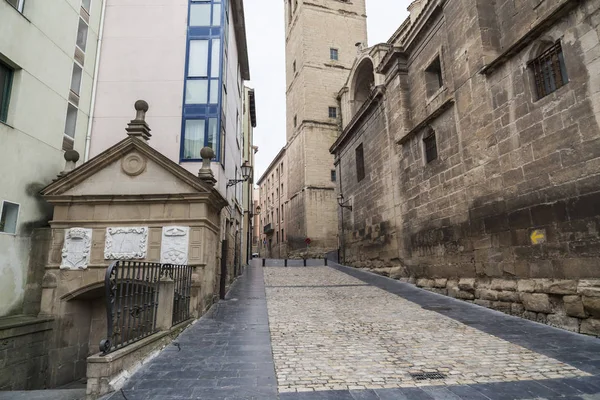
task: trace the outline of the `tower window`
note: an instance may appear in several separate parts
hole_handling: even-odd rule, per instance
[[[426,162],[429,163],[434,160],[438,158],[436,139],[435,132],[432,128],[430,131],[426,133],[423,139],[425,154]]]
[[[442,69],[439,55],[426,69],[425,72],[427,91],[428,96],[432,96],[444,85],[443,80]]]
[[[293,123],[295,128],[296,126],[297,128],[297,115],[295,115],[294,118]]]
[[[333,60],[338,61],[339,59],[338,53],[338,49],[334,48],[330,48],[330,59]]]
[[[296,62],[294,59],[293,64],[293,71],[295,74],[296,70]]]
[[[329,118],[337,118],[337,108],[335,107],[329,107]]]
[[[365,176],[364,160],[364,156],[363,145],[361,144],[356,148],[355,152],[356,160],[356,167],[357,181],[360,182]]]
[[[331,180],[332,182],[336,182],[336,170],[331,170]]]
[[[540,55],[529,63],[529,67],[533,72],[534,80],[538,99],[543,98],[568,83],[568,78],[564,58],[560,41],[558,41],[553,45],[547,49]]]

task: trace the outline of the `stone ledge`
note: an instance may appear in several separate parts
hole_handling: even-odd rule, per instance
[[[53,318],[43,317],[39,318],[37,317],[20,315],[18,316],[13,316],[0,318],[0,340],[30,334],[32,333],[45,331],[53,329],[52,324],[54,320]]]

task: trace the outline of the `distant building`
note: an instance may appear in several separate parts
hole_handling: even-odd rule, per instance
[[[34,228],[46,226],[53,210],[38,194],[39,190],[51,181],[64,167],[63,150],[74,149],[83,154],[86,146],[86,135],[89,131],[89,119],[96,63],[97,44],[104,1],[78,0],[35,1],[7,0],[0,3],[0,157],[3,172],[0,179],[0,316],[23,313],[25,308],[27,312],[34,312],[40,301],[27,294],[26,286],[31,242],[30,237]],[[24,297],[30,304],[23,304]]]
[[[292,256],[306,252],[305,238],[311,238],[310,254],[319,256],[338,247],[337,232],[337,206],[335,196],[335,175],[332,155],[327,151],[338,135],[340,118],[337,96],[339,90],[343,85],[354,60],[358,45],[367,43],[365,0],[356,0],[351,2],[318,0],[309,2],[301,0],[285,0],[286,33],[286,94],[287,116],[285,156],[287,161],[286,171],[286,197],[281,200],[286,206],[285,248]],[[273,238],[266,240],[276,241],[278,232],[273,232]]]
[[[436,292],[471,301],[484,306],[578,332],[600,335],[600,316],[593,293],[600,282],[600,235],[598,225],[600,214],[600,39],[600,2],[561,0],[506,2],[443,0],[415,0],[409,8],[410,16],[387,42],[361,50],[339,95],[342,113],[342,131],[331,149],[338,173],[339,217],[343,261],[357,267],[368,268],[413,282]]]
[[[254,129],[257,125],[257,121],[255,95],[255,90],[248,87],[244,87],[243,126],[243,146],[242,153],[243,163],[250,166],[254,169],[255,165],[255,154],[259,149],[253,145],[253,137]],[[243,207],[244,211],[242,249],[242,262],[247,265],[251,259],[253,242],[253,213],[255,212],[254,201],[254,182],[253,175],[250,179],[243,183]]]
[[[288,161],[286,157],[286,150],[284,147],[274,159],[257,183],[259,187],[260,199],[260,234],[259,252],[261,257],[272,258],[287,258],[289,254],[287,230],[289,215],[288,184],[289,175],[288,172]]]

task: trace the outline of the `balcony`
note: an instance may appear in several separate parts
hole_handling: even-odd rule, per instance
[[[274,232],[274,227],[273,229],[272,223],[270,223],[264,226],[264,234],[270,234]]]

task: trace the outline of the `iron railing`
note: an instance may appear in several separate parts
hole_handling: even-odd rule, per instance
[[[172,277],[174,284],[173,325],[182,322],[190,317],[189,309],[191,286],[191,267],[184,265],[178,265],[130,261],[115,261],[107,269],[105,279],[107,322],[107,337],[100,342],[100,350],[104,355],[149,336],[157,331],[156,324],[158,308],[158,297],[161,278]]]
[[[190,318],[190,299],[191,291],[192,269],[189,265],[165,265],[162,267],[169,271],[169,275],[174,281],[174,298],[172,324],[175,325],[184,321]]]

